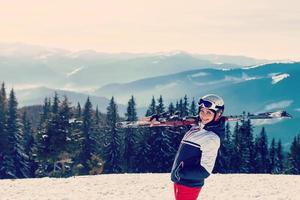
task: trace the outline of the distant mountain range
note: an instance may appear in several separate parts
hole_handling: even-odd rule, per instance
[[[299,91],[300,73],[300,62],[292,63],[277,63],[234,69],[204,69],[192,70],[170,75],[154,77],[131,82],[124,84],[109,84],[97,90],[95,94],[103,96],[114,96],[121,102],[126,101],[133,93],[136,98],[139,106],[147,106],[150,102],[152,96],[158,97],[162,94],[166,104],[170,102],[175,102],[186,94],[190,100],[193,98],[197,99],[207,93],[216,93],[222,96],[226,103],[226,110],[225,114],[239,114],[243,111],[255,113],[285,109],[294,116],[294,119],[281,121],[253,121],[259,127],[263,125],[278,138],[282,138],[286,142],[290,142],[293,136],[300,131],[299,118],[300,120],[300,95]]]
[[[300,81],[300,62],[280,62],[265,60],[261,60],[240,56],[208,55],[197,55],[179,51],[165,53],[145,54],[132,54],[128,53],[112,54],[101,53],[89,50],[88,51],[72,52],[60,49],[51,49],[38,46],[19,44],[0,44],[0,80],[4,81],[8,87],[15,87],[19,106],[42,104],[45,97],[53,97],[56,90],[61,98],[65,94],[74,105],[79,102],[83,105],[89,95],[94,106],[98,105],[101,112],[105,112],[110,98],[114,96],[118,104],[120,115],[124,114],[126,110],[126,104],[132,94],[136,99],[139,117],[144,115],[152,97],[158,98],[162,94],[166,106],[171,102],[175,103],[186,94],[190,101],[208,93],[216,93],[222,96],[226,103],[226,114],[239,114],[243,111],[256,113],[281,109],[285,109],[295,117],[291,120],[275,121],[253,121],[257,126],[256,131],[257,133],[263,124],[272,135],[283,140],[283,143],[291,142],[293,136],[300,132],[299,120],[300,116],[300,95],[298,86]]]
[[[66,95],[72,106],[77,106],[78,101],[80,103],[82,108],[83,108],[86,101],[89,96],[90,100],[94,108],[95,109],[97,105],[100,112],[106,112],[106,108],[108,107],[111,96],[110,98],[108,98],[81,93],[63,90],[57,89],[52,89],[44,87],[40,87],[36,88],[19,90],[16,90],[16,93],[17,99],[19,103],[19,107],[33,105],[39,105],[43,104],[45,97],[53,99],[55,93],[56,91],[61,101],[65,95]],[[122,104],[118,104],[118,109],[121,115],[123,115],[126,111],[126,106]]]
[[[89,91],[114,82],[123,83],[150,77],[165,75],[196,69],[205,68],[217,68],[221,69],[238,68],[242,66],[248,66],[271,62],[273,61],[256,59],[242,56],[208,55],[203,55],[191,54],[181,51],[168,52],[164,53],[140,54],[121,53],[115,54],[102,53],[91,50],[73,52],[61,49],[48,48],[17,43],[15,44],[0,44],[0,80],[6,81],[15,87],[24,88],[42,86],[52,88],[57,88],[80,91]]]

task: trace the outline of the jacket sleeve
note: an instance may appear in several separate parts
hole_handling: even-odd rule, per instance
[[[200,165],[206,169],[208,171],[206,172],[212,173],[215,163],[218,152],[220,145],[220,138],[217,136],[212,137],[212,136],[206,140],[204,144],[201,145],[201,149],[202,155],[200,163]]]

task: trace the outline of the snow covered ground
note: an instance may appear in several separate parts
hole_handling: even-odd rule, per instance
[[[78,199],[83,200],[87,199],[92,200],[173,200],[173,185],[170,181],[169,174],[116,174],[110,175],[85,176],[66,178],[49,178],[9,180],[0,180],[0,200],[7,200],[17,199],[28,200],[69,200]],[[300,176],[284,175],[263,175],[257,174],[253,175],[245,174],[232,174],[228,175],[214,174],[208,179],[199,196],[199,200],[300,200]]]

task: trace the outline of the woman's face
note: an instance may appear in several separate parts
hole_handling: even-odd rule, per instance
[[[199,116],[201,120],[201,121],[204,125],[210,122],[214,119],[214,115],[215,115],[213,111],[212,111],[207,108],[201,108],[200,113],[199,111]]]

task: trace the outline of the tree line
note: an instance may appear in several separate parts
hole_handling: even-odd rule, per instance
[[[130,121],[137,121],[137,116],[135,99],[133,96],[129,99],[125,116],[120,118],[114,97],[111,98],[105,114],[99,111],[98,106],[94,109],[89,97],[82,108],[79,102],[76,106],[71,106],[67,96],[60,98],[56,92],[52,98],[45,98],[37,127],[34,129],[26,111],[20,113],[13,88],[7,98],[5,84],[2,83],[0,93],[0,178],[59,177],[66,177],[78,175],[109,173],[145,173],[149,172],[158,173],[169,172],[179,144],[184,134],[191,127],[179,127],[167,128],[163,127],[145,128],[134,128],[120,129],[116,127],[116,122],[125,120]],[[261,129],[260,135],[254,136],[251,121],[245,118],[241,122],[237,122],[232,130],[227,123],[225,137],[221,145],[214,172],[221,173],[277,173],[300,174],[300,135],[295,137],[287,154],[283,152],[281,141],[277,141],[273,138],[269,146],[265,128]],[[173,113],[177,110],[181,116],[197,115],[197,108],[194,99],[189,103],[187,95],[175,103],[170,103],[166,108],[162,95],[157,99],[152,97],[145,116],[167,112]]]

